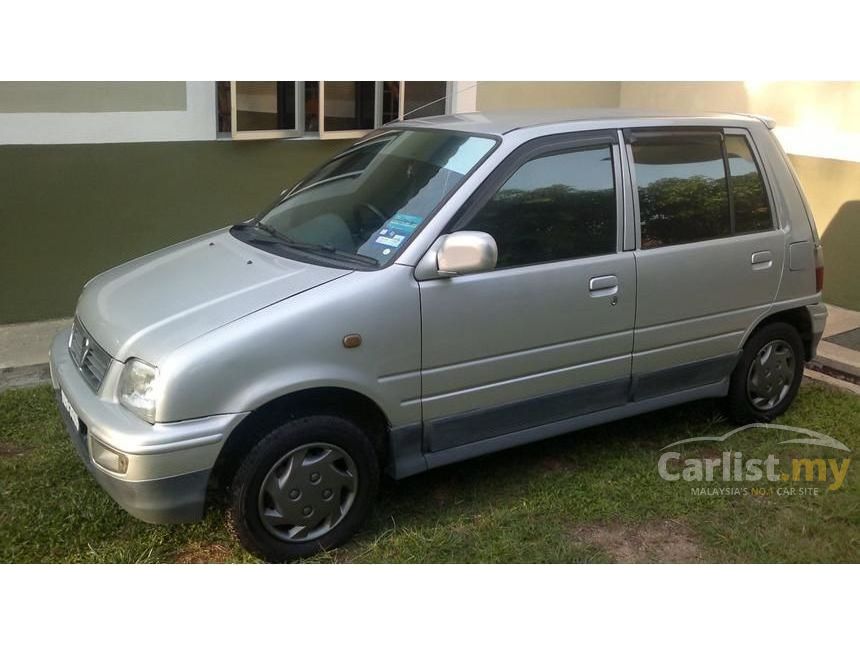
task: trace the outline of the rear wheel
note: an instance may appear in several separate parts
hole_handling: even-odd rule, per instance
[[[282,562],[309,556],[344,543],[356,532],[369,513],[377,491],[379,478],[378,460],[371,442],[362,430],[348,420],[332,416],[310,416],[285,423],[262,439],[243,460],[233,480],[228,520],[232,531],[246,549],[262,559],[272,562]]]
[[[755,332],[745,345],[742,356],[732,376],[727,402],[730,416],[736,423],[748,423],[756,421],[769,421],[782,414],[790,406],[797,394],[802,378],[804,353],[801,337],[796,329],[788,323],[776,322],[767,325]]]

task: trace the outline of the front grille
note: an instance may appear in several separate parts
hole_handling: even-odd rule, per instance
[[[112,359],[93,339],[81,324],[79,320],[75,318],[69,343],[69,351],[73,361],[88,384],[95,392],[99,389]]]

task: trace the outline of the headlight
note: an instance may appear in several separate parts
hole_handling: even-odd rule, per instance
[[[158,369],[138,359],[130,359],[125,365],[119,381],[119,401],[127,408],[151,424],[155,422],[158,391]]]

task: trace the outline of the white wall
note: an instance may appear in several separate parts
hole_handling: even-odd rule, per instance
[[[60,144],[208,140],[214,139],[216,135],[216,100],[215,83],[211,81],[186,82],[186,109],[173,111],[62,113],[0,113],[0,144]]]
[[[483,111],[505,110],[511,109],[618,107],[622,83],[614,81],[480,81],[477,88],[477,109]]]
[[[479,81],[455,81],[451,83],[452,93],[450,104],[452,113],[462,113],[473,112],[477,110],[478,85]]]
[[[667,109],[695,112],[719,111],[763,114],[776,120],[775,134],[788,154],[860,162],[860,82],[802,81],[754,82],[636,82],[622,82],[619,106],[623,108],[656,110]]]

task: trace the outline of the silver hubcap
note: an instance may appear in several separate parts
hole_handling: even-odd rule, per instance
[[[750,367],[747,380],[747,392],[752,405],[756,408],[763,411],[772,409],[781,403],[787,395],[795,378],[795,358],[793,348],[783,340],[775,340],[766,344],[760,349]]]
[[[276,462],[264,478],[258,497],[258,508],[260,517],[267,530],[280,540],[291,542],[302,542],[317,539],[335,527],[346,515],[354,503],[358,483],[357,470],[351,457],[339,447],[325,443],[312,443],[303,445],[289,452]]]

